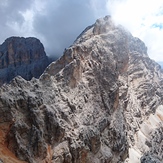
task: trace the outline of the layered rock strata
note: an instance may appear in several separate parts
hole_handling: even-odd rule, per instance
[[[10,84],[0,87],[0,124],[1,132],[5,133],[4,140],[4,146],[14,153],[16,157],[20,160],[32,163],[122,163],[126,162],[135,163],[141,162],[146,163],[154,162],[159,163],[163,161],[162,142],[162,131],[163,111],[162,100],[163,94],[162,87],[163,77],[160,66],[149,58],[147,54],[147,49],[144,43],[139,39],[134,37],[121,26],[116,26],[111,19],[109,15],[104,18],[98,19],[94,25],[86,29],[77,39],[72,46],[66,49],[62,57],[48,66],[48,67],[39,79],[34,79],[27,81],[20,77],[15,78]],[[6,128],[1,127],[5,124]]]

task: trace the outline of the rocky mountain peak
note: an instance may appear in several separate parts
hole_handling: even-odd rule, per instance
[[[162,143],[163,107],[162,103],[163,95],[163,90],[162,86],[163,80],[163,75],[159,65],[148,57],[146,45],[139,39],[134,37],[127,31],[123,27],[115,25],[109,16],[96,21],[94,25],[88,27],[82,32],[72,46],[66,49],[63,55],[60,59],[50,64],[39,79],[34,79],[27,81],[20,77],[15,78],[9,85],[5,85],[0,88],[0,130],[3,139],[0,143],[0,149],[9,150],[20,160],[32,163],[66,163],[115,163],[119,162],[128,163],[150,163],[154,162],[159,163],[163,161]],[[0,150],[0,159],[5,161],[7,156],[2,154]]]
[[[22,76],[24,79],[29,80],[33,77],[34,77],[38,78],[43,72],[49,63],[48,57],[46,55],[42,43],[36,38],[31,37],[27,38],[21,37],[11,37],[7,39],[6,39],[4,43],[0,46],[0,72],[1,76],[0,79],[0,85],[4,84],[2,83],[7,83],[12,80],[12,79],[18,75]]]
[[[0,48],[1,54],[0,52],[1,58],[1,68],[5,68],[12,65],[17,66],[21,64],[27,64],[34,61],[35,60],[42,58],[46,56],[42,43],[36,38],[28,37],[30,38],[18,37],[11,37],[7,39],[6,39],[4,43],[3,43]]]
[[[109,38],[114,44],[116,37],[120,37],[122,39],[126,39],[126,43],[128,43],[128,50],[132,52],[133,51],[138,51],[142,54],[147,55],[147,48],[143,42],[138,38],[132,36],[130,32],[122,26],[120,25],[116,25],[112,19],[111,16],[107,16],[103,18],[101,18],[96,20],[95,24],[86,28],[79,36],[75,42],[76,43],[80,43],[85,41],[91,38],[96,37],[96,35],[100,36],[107,41],[108,41]]]

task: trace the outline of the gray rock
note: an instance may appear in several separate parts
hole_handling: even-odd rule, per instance
[[[50,62],[50,59],[46,56],[43,45],[42,44],[38,39],[30,37],[29,38],[17,37],[11,37],[7,39],[6,39],[4,43],[0,46],[0,86],[1,84],[10,82],[13,78],[19,75],[23,77],[24,79],[29,80],[33,77],[37,78],[41,77],[40,76],[43,72]]]
[[[139,131],[143,129],[141,125],[147,121],[157,110],[157,108],[162,102],[162,78],[163,76],[159,65],[150,59],[147,54],[147,49],[142,41],[134,37],[121,26],[116,26],[109,16],[96,20],[96,23],[85,30],[76,40],[72,46],[66,49],[62,57],[58,60],[49,65],[39,79],[34,79],[27,81],[20,77],[15,78],[9,85],[5,85],[0,88],[0,118],[1,122],[7,122],[12,124],[9,129],[6,139],[8,148],[20,159],[32,163],[38,162],[77,163],[98,163],[137,162],[149,160],[160,160],[160,155],[162,158],[162,152],[159,147],[155,153],[151,151],[156,148],[159,143],[149,141],[149,138],[144,136],[142,141],[146,140],[144,144],[139,142],[138,135]],[[136,156],[132,149],[137,149],[140,154],[136,159],[130,160]],[[162,141],[161,133],[157,131],[156,140]]]

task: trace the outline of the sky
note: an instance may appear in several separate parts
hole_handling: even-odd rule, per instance
[[[45,0],[0,0],[0,44],[7,38],[12,36],[31,37],[37,37],[44,45],[46,53],[50,56],[57,57],[61,56],[65,48],[69,47],[81,32],[88,26],[93,24],[98,18],[103,17],[107,15],[111,15],[113,19],[117,24],[121,24],[131,32],[133,36],[138,37],[144,42],[148,48],[148,53],[151,58],[159,62],[163,62],[163,1],[161,0]]]

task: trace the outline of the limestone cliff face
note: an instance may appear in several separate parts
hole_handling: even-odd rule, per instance
[[[38,78],[43,72],[49,63],[50,63],[45,53],[44,48],[42,44],[38,39],[30,37],[31,38],[15,37],[11,37],[7,39],[6,39],[4,43],[0,46],[0,85],[4,84],[2,83],[7,83],[12,80],[12,79],[18,75],[22,76],[24,79],[29,80],[33,77],[34,77]]]
[[[3,135],[3,140],[0,144],[0,149],[4,148],[10,150],[20,160],[32,163],[124,163],[136,163],[140,162],[145,163],[150,163],[155,162],[159,163],[163,161],[162,142],[163,144],[162,133],[163,110],[162,101],[163,93],[162,89],[163,75],[159,65],[150,59],[147,54],[147,49],[144,43],[139,39],[134,37],[127,31],[123,27],[115,25],[108,15],[104,18],[98,19],[94,25],[87,28],[77,39],[72,46],[66,49],[62,57],[58,60],[49,65],[39,79],[34,79],[27,81],[19,77],[15,78],[10,85],[2,86],[0,90],[0,130]],[[0,159],[5,162],[5,158],[0,150]]]

